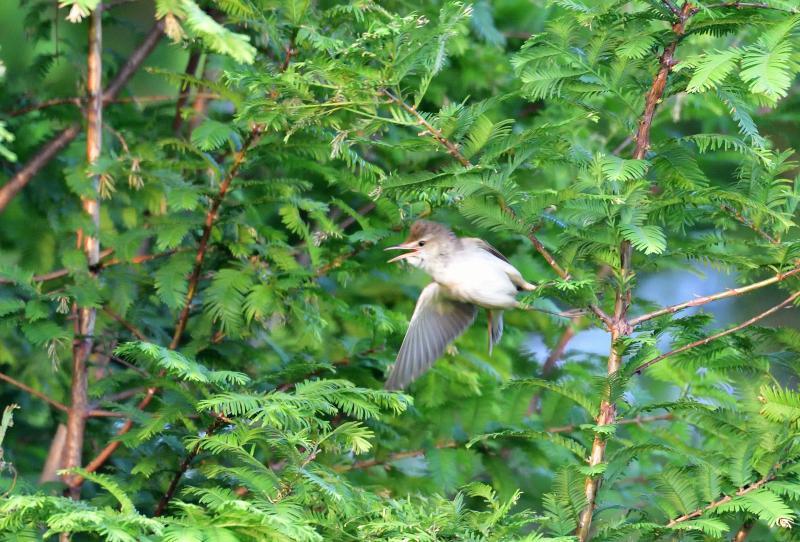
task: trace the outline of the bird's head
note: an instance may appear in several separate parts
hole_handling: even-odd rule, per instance
[[[404,260],[413,266],[420,267],[427,261],[436,256],[447,252],[450,246],[456,241],[456,237],[449,228],[439,223],[425,220],[417,220],[412,225],[407,239],[401,244],[389,247],[384,250],[405,250],[406,252],[389,260],[388,263]]]

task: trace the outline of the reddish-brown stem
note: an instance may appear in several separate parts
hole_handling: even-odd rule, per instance
[[[165,493],[159,501],[154,512],[154,516],[158,517],[162,515],[176,491],[182,477],[188,469],[191,463],[198,454],[200,450],[200,444],[199,441],[181,462]],[[221,418],[215,418],[214,422],[210,425],[206,431],[207,436],[213,434],[215,430],[219,428],[222,424]]]
[[[393,453],[383,458],[374,458],[358,461],[350,465],[341,465],[333,468],[338,472],[369,468],[375,466],[388,464],[398,460],[422,456],[431,448],[424,448]],[[638,425],[658,421],[671,420],[674,414],[668,413],[650,416],[639,416],[632,418],[617,421],[616,425]],[[575,431],[580,428],[580,424],[573,424],[569,425],[554,427],[544,430],[549,433],[567,433]],[[458,447],[460,443],[450,440],[438,443],[432,447],[435,449],[445,449]]]
[[[103,311],[105,313],[124,327],[133,335],[138,339],[142,341],[148,341],[148,337],[135,326],[126,320],[111,309],[107,307],[103,307]]]
[[[727,495],[705,506],[683,515],[672,520],[667,524],[667,527],[672,527],[679,523],[698,517],[730,501],[735,497],[744,495],[760,488],[775,478],[775,471],[779,469],[781,465],[776,465],[776,467],[768,474],[759,480],[748,486],[741,488],[733,495]]]
[[[749,535],[755,525],[755,521],[753,519],[749,519],[744,522],[740,528],[733,537],[732,542],[745,542]]]
[[[645,159],[649,148],[652,124],[656,109],[663,96],[669,74],[675,64],[674,53],[685,32],[686,23],[697,10],[690,2],[686,1],[678,12],[672,2],[665,2],[677,19],[672,29],[675,37],[666,47],[659,58],[659,69],[645,97],[645,104],[635,138],[636,144],[633,154],[633,159]],[[622,357],[620,340],[630,334],[631,326],[627,319],[627,314],[631,304],[632,292],[630,284],[632,248],[628,241],[623,241],[620,245],[620,263],[621,275],[616,294],[613,320],[608,326],[611,333],[611,351],[608,359],[607,374],[611,376],[619,371]],[[579,517],[579,523],[576,533],[580,542],[585,542],[590,538],[591,525],[600,486],[602,482],[602,475],[586,476],[585,489],[586,504]],[[606,439],[605,435],[597,434],[594,439],[589,458],[589,467],[595,467],[603,463],[605,457]],[[595,422],[599,426],[615,423],[616,412],[615,405],[607,395],[601,402],[600,410]]]
[[[66,406],[52,399],[45,394],[34,389],[0,372],[0,379],[44,401],[60,411],[68,412],[69,408]]]
[[[204,259],[207,252],[209,239],[221,204],[233,180],[244,161],[247,153],[250,149],[261,137],[261,128],[257,126],[253,129],[245,140],[241,148],[235,155],[231,166],[221,183],[217,194],[214,198],[205,218],[203,230],[196,254],[194,266],[189,280],[183,308],[177,319],[174,333],[169,348],[174,350],[178,347],[189,318],[191,304],[197,291]],[[84,469],[89,472],[93,472],[99,468],[107,461],[120,445],[120,440],[109,442]],[[148,387],[144,396],[137,405],[137,410],[144,410],[150,403],[158,390],[154,387]],[[133,427],[133,421],[128,418],[117,432],[117,437],[125,434]],[[77,483],[82,483],[82,478],[78,478]]]
[[[741,295],[782,281],[790,277],[800,273],[800,267],[796,267],[786,272],[778,274],[773,277],[742,287],[734,288],[730,289],[710,295],[697,298],[689,301],[674,305],[634,318],[629,321],[630,325],[635,326],[648,320],[668,314],[673,314],[687,308],[701,306],[711,302]]]
[[[60,132],[57,136],[46,143],[7,183],[0,188],[0,214],[17,193],[24,188],[43,167],[71,142],[75,139],[81,130],[80,124],[73,124]],[[163,34],[163,21],[159,21],[151,30],[141,45],[137,48],[105,91],[104,99],[114,99],[146,58],[155,47]]]
[[[75,337],[73,341],[73,354],[70,408],[68,414],[63,466],[67,469],[73,469],[81,466],[86,419],[89,408],[88,401],[88,378],[87,363],[93,348],[96,317],[97,310],[93,307],[84,307],[76,306]],[[90,15],[87,78],[88,106],[86,110],[86,148],[87,164],[92,165],[100,158],[102,146],[102,110],[103,106],[102,69],[102,31],[101,12],[95,11]],[[96,278],[100,257],[99,236],[100,220],[99,193],[100,179],[96,174],[92,179],[93,197],[83,197],[81,201],[84,212],[91,218],[91,231],[78,231],[78,238],[87,259],[92,281]],[[70,494],[74,500],[80,498],[80,487],[72,484],[69,475],[66,480],[70,488]]]
[[[393,94],[388,89],[384,89],[380,92],[387,97],[392,102],[414,117],[425,130],[419,135],[429,135],[436,141],[446,149],[448,153],[452,156],[464,167],[471,167],[472,165],[469,160],[465,157],[454,143],[444,136],[442,132],[427,121],[424,117],[417,109]]]
[[[800,296],[800,291],[793,294],[779,304],[757,315],[752,318],[724,331],[720,332],[670,351],[644,363],[636,368],[635,373],[639,374],[646,369],[659,362],[667,358],[684,352],[699,346],[705,345],[715,340],[739,331],[751,325],[752,325],[792,303]]]
[[[580,317],[574,319],[564,330],[542,366],[540,373],[542,377],[547,377],[554,369],[556,364],[562,357],[569,343],[576,333],[576,323]],[[527,415],[529,416],[535,412],[540,412],[540,404],[541,394],[537,392],[530,400]]]
[[[184,82],[176,102],[176,109],[172,127],[174,135],[179,135],[183,124],[183,119],[182,110],[188,99],[191,89],[190,84]],[[185,70],[186,75],[193,77],[195,75],[200,59],[200,51],[196,49],[192,49],[189,56]]]
[[[731,206],[723,203],[720,208],[739,222],[752,230],[761,237],[772,244],[776,244],[780,241],[774,238],[756,225],[753,222]]]

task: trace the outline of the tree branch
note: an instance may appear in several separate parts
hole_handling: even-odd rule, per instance
[[[173,121],[172,127],[173,131],[176,136],[180,134],[183,123],[183,116],[181,112],[188,99],[192,87],[188,83],[184,83],[177,98],[175,115]],[[201,54],[198,49],[192,49],[189,56],[185,70],[185,74],[192,77],[195,75],[199,62]]]
[[[735,497],[744,495],[762,487],[767,483],[775,478],[775,471],[779,470],[781,465],[779,464],[768,474],[759,480],[748,486],[741,488],[733,495],[727,495],[707,505],[672,520],[667,525],[667,527],[672,527],[679,523],[698,517],[709,511],[714,509],[730,501]]]
[[[173,350],[177,348],[179,344],[188,321],[191,304],[197,291],[203,262],[208,249],[208,244],[213,226],[220,206],[233,180],[244,161],[247,153],[250,149],[260,138],[262,133],[261,126],[253,128],[240,149],[233,158],[233,162],[221,184],[206,215],[203,230],[195,259],[195,263],[190,277],[184,302],[184,306],[177,320],[174,333],[169,348]],[[118,439],[107,444],[84,469],[89,472],[94,472],[106,462],[121,444]],[[159,389],[152,387],[148,387],[144,396],[137,405],[137,410],[144,410],[150,403]],[[129,417],[115,434],[119,436],[126,434],[133,427],[133,422]],[[78,478],[75,483],[79,484],[83,483],[83,478]]]
[[[0,214],[15,195],[27,185],[39,171],[65,147],[77,137],[81,130],[80,124],[76,123],[66,128],[46,144],[4,185],[0,189]],[[158,21],[150,31],[143,42],[134,52],[106,89],[103,95],[103,99],[114,99],[158,43],[163,33],[163,21]]]
[[[199,441],[181,462],[165,493],[159,501],[154,512],[154,517],[158,517],[162,515],[175,493],[182,477],[188,469],[191,463],[198,454],[200,450],[200,444]],[[206,431],[206,436],[213,434],[222,424],[221,418],[215,418],[214,422],[210,425]]]
[[[687,0],[677,14],[678,20],[672,27],[674,38],[665,48],[659,58],[659,69],[645,97],[645,105],[636,134],[633,158],[641,160],[646,157],[650,144],[651,127],[656,109],[663,96],[669,74],[675,64],[674,53],[685,32],[686,23],[697,10],[692,3]],[[620,259],[621,279],[616,293],[613,320],[607,326],[611,334],[611,349],[607,365],[607,374],[611,376],[620,370],[622,358],[620,339],[629,335],[632,330],[627,320],[627,314],[631,304],[632,294],[629,281],[631,274],[632,247],[629,241],[623,241],[620,246]],[[597,476],[587,476],[584,485],[586,504],[579,517],[579,523],[576,533],[580,542],[586,542],[589,538],[598,492],[603,478],[601,474]],[[597,426],[613,424],[617,415],[615,405],[607,394],[600,404],[600,411],[596,419]],[[605,455],[606,439],[605,435],[597,434],[594,439],[589,459],[589,467],[595,467],[603,463]],[[675,7],[671,2],[665,2],[671,10]]]
[[[87,364],[93,348],[97,310],[93,307],[81,307],[76,304],[75,337],[73,341],[73,355],[71,389],[71,401],[68,415],[63,468],[73,469],[81,467],[86,418],[89,409],[88,398],[88,373]],[[87,89],[88,95],[86,143],[87,165],[92,166],[99,159],[102,149],[102,124],[103,102],[102,71],[102,18],[100,10],[91,14],[88,32],[89,40],[87,62]],[[95,174],[92,178],[92,197],[81,197],[82,208],[91,220],[91,232],[78,230],[78,242],[86,256],[92,280],[96,280],[100,258],[100,176]],[[69,486],[71,498],[80,499],[80,487],[71,483],[71,474],[64,478]]]
[[[776,244],[780,241],[774,238],[760,228],[734,208],[726,204],[723,204],[719,207],[739,222],[755,232],[761,237],[772,244]]]
[[[432,448],[422,448],[420,449],[410,450],[392,453],[383,458],[374,458],[358,461],[350,465],[340,465],[333,468],[337,472],[346,472],[352,470],[363,469],[386,464],[403,459],[421,456]],[[667,413],[653,416],[639,416],[618,421],[616,425],[630,425],[634,424],[638,425],[658,421],[669,420],[673,418],[673,413]],[[580,428],[580,424],[572,424],[570,425],[554,427],[544,430],[550,433],[567,433],[572,432]],[[458,447],[461,443],[451,440],[447,440],[434,445],[432,449],[445,449]]]
[[[711,302],[741,295],[770,285],[778,283],[790,277],[800,273],[800,267],[796,267],[786,272],[777,274],[773,277],[742,287],[730,289],[710,295],[697,298],[693,300],[670,306],[660,309],[632,319],[629,322],[631,326],[635,326],[651,319],[659,317],[668,314],[673,314],[687,308],[701,306]]]
[[[22,383],[3,373],[0,373],[0,379],[44,401],[53,407],[63,412],[68,412],[69,408],[65,405],[54,400],[45,394],[34,389]]]
[[[659,356],[638,366],[634,372],[635,374],[639,374],[644,370],[666,358],[682,353],[693,348],[707,344],[712,341],[741,330],[756,323],[790,304],[800,296],[800,291],[797,291],[789,297],[779,304],[771,308],[736,326],[673,350]]]

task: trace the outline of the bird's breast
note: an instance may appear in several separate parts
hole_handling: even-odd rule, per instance
[[[481,253],[475,254],[468,253],[458,255],[441,264],[431,274],[435,281],[444,287],[448,296],[458,301],[466,302],[492,309],[516,308],[516,288],[509,278],[502,265],[498,265],[493,262],[503,262],[488,254],[485,258]]]

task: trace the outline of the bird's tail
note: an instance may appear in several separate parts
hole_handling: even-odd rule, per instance
[[[493,347],[500,341],[503,331],[503,310],[488,310],[488,344],[489,354],[491,355],[493,351]]]

